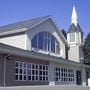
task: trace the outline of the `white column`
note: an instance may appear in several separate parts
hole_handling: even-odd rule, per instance
[[[55,85],[54,76],[54,64],[51,62],[50,61],[49,68],[49,85]]]
[[[88,86],[90,86],[90,78],[88,78]]]
[[[88,81],[88,86],[90,86],[90,71],[88,71],[88,79],[87,77]]]
[[[86,72],[84,67],[82,70],[82,86],[86,86]]]
[[[76,76],[76,68],[74,71],[74,84],[77,85]]]

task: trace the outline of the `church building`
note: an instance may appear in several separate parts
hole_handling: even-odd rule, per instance
[[[82,49],[83,43],[83,33],[81,28],[78,22],[78,19],[75,7],[73,6],[72,14],[71,19],[71,24],[69,29],[67,33],[67,41],[66,39],[63,35],[61,31],[51,16],[48,16],[40,17],[24,21],[23,21],[8,25],[0,26],[0,86],[15,86],[34,85],[80,85],[84,86],[89,85],[90,71],[90,66],[88,65],[83,64],[83,61],[84,57]],[[68,47],[68,59],[66,59],[66,47]]]

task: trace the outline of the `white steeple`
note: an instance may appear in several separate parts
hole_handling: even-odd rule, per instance
[[[76,26],[77,26],[78,20],[76,10],[74,5],[73,7],[71,19],[71,24],[74,23],[75,25]]]

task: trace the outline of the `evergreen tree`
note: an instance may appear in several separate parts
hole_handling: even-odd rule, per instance
[[[66,39],[67,39],[67,35],[65,30],[63,28],[61,31]]]
[[[85,64],[89,64],[90,66],[90,33],[89,33],[86,38],[84,44],[83,48],[84,56],[84,62]]]

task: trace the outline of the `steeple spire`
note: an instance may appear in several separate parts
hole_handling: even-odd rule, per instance
[[[76,26],[77,26],[78,20],[76,10],[74,5],[73,7],[71,19],[71,24],[75,23],[73,24]]]

